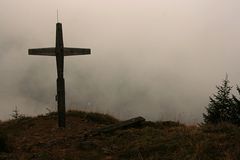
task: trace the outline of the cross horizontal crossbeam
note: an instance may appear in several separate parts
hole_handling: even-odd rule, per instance
[[[29,54],[29,55],[33,55],[50,56],[56,56],[56,54],[55,47],[51,47],[53,48],[42,48],[30,49],[28,50]],[[82,55],[84,55],[91,54],[91,50],[86,48],[67,48],[65,46],[63,50],[64,56]]]

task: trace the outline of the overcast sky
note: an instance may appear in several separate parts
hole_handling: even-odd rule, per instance
[[[59,20],[63,23],[64,45],[70,47],[92,48],[92,55],[86,56],[66,57],[65,62],[65,72],[67,109],[78,109],[112,114],[122,119],[140,115],[145,117],[149,120],[179,120],[185,122],[195,123],[202,120],[202,114],[209,101],[209,96],[216,92],[215,86],[221,83],[227,72],[232,85],[240,84],[240,0],[120,0],[21,0],[0,0],[0,104],[0,119],[8,119],[16,105],[22,114],[33,115],[47,112],[47,108],[55,111],[56,105],[54,98],[56,91],[56,63],[54,57],[27,56],[28,48],[51,47],[55,45],[55,34],[56,10],[59,9]]]

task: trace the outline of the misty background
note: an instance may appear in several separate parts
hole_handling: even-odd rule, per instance
[[[216,92],[215,86],[221,83],[227,72],[232,85],[240,84],[240,66],[239,62],[240,54],[240,1],[236,0],[227,1],[223,0],[125,0],[119,1],[115,0],[34,0],[0,0],[0,105],[0,120],[9,119],[16,105],[22,114],[29,115],[34,115],[46,113],[47,109],[56,110],[55,96],[56,92],[56,63],[54,57],[40,56],[28,56],[28,48],[55,47],[56,10],[59,9],[59,19],[63,24],[64,46],[69,47],[91,48],[93,53],[89,56],[65,57],[65,77],[67,109],[75,109],[112,114],[118,118],[124,119],[139,115],[143,116],[149,120],[177,120],[188,123],[196,123],[202,120],[202,114],[209,101],[209,96]]]

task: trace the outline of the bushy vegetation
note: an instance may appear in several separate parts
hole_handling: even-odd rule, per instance
[[[203,114],[204,122],[207,123],[211,123],[215,124],[223,122],[226,122],[238,125],[240,125],[240,101],[236,96],[231,94],[232,85],[231,87],[230,85],[230,81],[229,81],[227,76],[226,76],[221,85],[216,86],[218,92],[211,97],[210,96],[210,101],[208,107],[206,107],[207,113],[205,114],[206,113]],[[239,96],[240,94],[240,89],[237,85],[237,89]]]

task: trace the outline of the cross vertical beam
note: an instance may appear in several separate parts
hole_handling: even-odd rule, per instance
[[[55,50],[56,56],[57,74],[57,94],[58,112],[58,121],[59,127],[65,127],[66,123],[65,122],[65,101],[65,81],[63,76],[64,74],[64,69],[63,71],[64,65],[64,49],[63,38],[62,29],[62,25],[61,23],[57,23],[56,26],[56,45]]]
[[[65,89],[64,70],[64,56],[80,55],[84,55],[91,54],[91,50],[90,49],[82,48],[64,48],[63,37],[62,28],[62,24],[57,22],[56,27],[56,43],[55,48],[47,48],[29,49],[29,52],[28,50],[29,55],[37,55],[54,56],[56,57],[57,73],[57,92],[56,99],[58,106],[58,126],[62,128],[66,128],[65,115],[66,110],[65,107]]]

